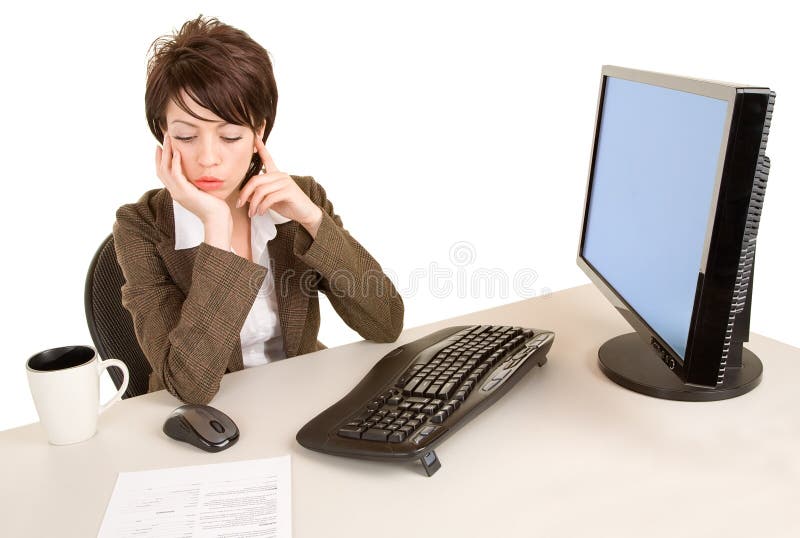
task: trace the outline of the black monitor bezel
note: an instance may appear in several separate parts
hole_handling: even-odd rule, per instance
[[[612,66],[602,66],[601,79],[577,260],[578,265],[635,330],[655,351],[669,368],[686,383],[712,387],[721,382],[725,367],[726,334],[730,337],[730,321],[736,277],[752,187],[762,139],[769,89],[703,80]],[[640,82],[728,101],[728,107],[716,176],[695,296],[685,354],[683,358],[640,316],[582,254],[589,207],[606,81],[608,77]]]

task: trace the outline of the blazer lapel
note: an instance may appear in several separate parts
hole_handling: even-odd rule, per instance
[[[164,189],[160,192],[162,196],[160,200],[160,209],[157,213],[157,227],[162,231],[162,238],[157,248],[167,269],[178,287],[187,295],[190,289],[194,264],[198,247],[175,250],[175,227],[172,200],[168,190]]]
[[[310,293],[313,288],[310,283],[306,283],[305,291],[301,285],[301,280],[308,280],[308,275],[304,273],[308,268],[297,264],[293,251],[293,242],[298,223],[292,221],[276,225],[277,235],[267,245],[274,273],[274,283],[279,313],[279,319],[284,340],[284,346],[287,357],[297,356],[301,343],[302,335],[305,325]]]

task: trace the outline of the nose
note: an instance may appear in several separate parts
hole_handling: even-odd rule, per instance
[[[206,137],[201,143],[200,151],[198,157],[198,163],[204,168],[210,168],[219,164],[220,159],[217,145],[213,137]]]

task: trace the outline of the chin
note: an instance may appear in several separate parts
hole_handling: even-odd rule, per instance
[[[231,193],[232,189],[223,185],[221,188],[213,190],[206,190],[196,186],[198,189],[205,193],[217,198],[225,200]]]

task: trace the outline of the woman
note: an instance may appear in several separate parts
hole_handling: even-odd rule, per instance
[[[317,290],[324,292],[341,318],[364,338],[382,342],[395,341],[403,328],[403,301],[379,265],[344,228],[323,188],[310,177],[291,176],[278,170],[264,144],[275,121],[277,92],[267,51],[241,30],[202,16],[185,23],[177,34],[156,39],[148,66],[145,105],[149,128],[160,143],[155,156],[157,174],[165,188],[147,191],[137,203],[122,206],[117,213],[113,232],[117,257],[126,281],[122,289],[122,303],[132,316],[138,342],[151,365],[149,392],[164,388],[186,403],[207,403],[215,396],[224,373],[326,348],[317,339],[320,321]]]

